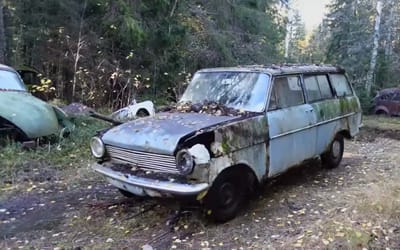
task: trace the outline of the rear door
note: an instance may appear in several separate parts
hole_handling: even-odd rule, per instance
[[[303,87],[301,81],[301,77],[297,75],[275,77],[273,81],[267,115],[268,119],[270,140],[269,153],[270,158],[269,177],[277,175],[285,171],[292,166],[300,163],[304,160],[314,156],[316,149],[316,131],[312,129],[315,124],[316,120],[313,107],[309,104],[306,104],[303,92]]]
[[[305,91],[308,103],[313,107],[316,118],[316,124],[313,128],[316,132],[317,136],[316,147],[316,154],[320,154],[324,152],[332,140],[332,138],[335,134],[335,130],[337,125],[332,121],[336,119],[340,114],[340,105],[338,100],[334,99],[333,91],[330,85],[328,75],[326,74],[317,74],[315,75],[304,75],[303,79],[304,83]]]

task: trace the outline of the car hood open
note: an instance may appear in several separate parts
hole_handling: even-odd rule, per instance
[[[237,119],[240,119],[240,116],[218,116],[201,113],[160,113],[152,117],[148,117],[128,122],[113,128],[108,131],[103,135],[102,139],[105,144],[133,150],[172,155],[176,148],[181,138],[191,134],[199,130]]]

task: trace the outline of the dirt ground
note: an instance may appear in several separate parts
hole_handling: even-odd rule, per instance
[[[125,198],[116,190],[92,172],[89,166],[60,171],[34,162],[21,173],[21,179],[18,185],[11,185],[0,192],[0,249],[205,249],[388,249],[400,249],[400,131],[365,128],[355,140],[345,142],[345,153],[341,166],[332,170],[323,169],[318,160],[295,169],[263,186],[260,196],[249,202],[236,219],[224,224],[214,224],[206,221],[199,208],[193,205],[180,206],[178,202],[172,200],[136,199]]]

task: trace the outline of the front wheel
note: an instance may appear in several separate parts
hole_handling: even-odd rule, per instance
[[[221,174],[214,182],[205,199],[206,216],[210,219],[216,222],[225,222],[230,220],[234,218],[239,210],[243,202],[244,198],[244,192],[243,185],[240,178],[239,174],[235,171]]]
[[[334,168],[338,167],[342,159],[344,150],[344,140],[342,135],[341,134],[337,134],[334,138],[329,147],[328,151],[321,155],[321,159],[324,166],[331,169]]]

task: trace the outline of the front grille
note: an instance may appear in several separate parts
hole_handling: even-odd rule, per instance
[[[147,171],[163,172],[167,173],[180,174],[176,167],[175,158],[174,156],[164,155],[152,153],[138,151],[107,145],[106,144],[106,149],[112,161],[125,164],[129,164],[139,169]]]

